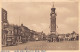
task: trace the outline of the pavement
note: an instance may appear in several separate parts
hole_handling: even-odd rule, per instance
[[[2,50],[78,50],[79,48],[79,41],[66,41],[58,42],[54,42],[40,41],[31,41],[33,42],[28,42],[24,43],[14,46],[12,46],[2,47]]]

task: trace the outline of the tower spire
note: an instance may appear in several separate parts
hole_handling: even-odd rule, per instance
[[[54,3],[53,1],[53,6],[52,6],[54,9]]]

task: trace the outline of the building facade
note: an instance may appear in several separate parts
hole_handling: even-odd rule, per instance
[[[6,39],[8,38],[6,38],[8,31],[7,32],[8,27],[9,23],[8,25],[7,15],[7,11],[6,10],[2,8],[2,16],[1,14],[2,19],[1,24],[2,22],[2,45],[6,45]]]

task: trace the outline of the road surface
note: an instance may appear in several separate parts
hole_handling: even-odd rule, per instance
[[[40,41],[34,41],[32,42],[28,42],[20,44],[16,46],[12,46],[2,47],[3,50],[26,50],[24,49],[29,50],[78,50],[79,48],[79,41],[66,41],[58,42],[54,42]]]

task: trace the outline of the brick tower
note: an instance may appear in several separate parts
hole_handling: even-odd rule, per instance
[[[51,9],[50,17],[51,15],[50,22],[50,33],[52,34],[56,34],[56,13],[55,12],[56,8],[54,8],[54,3],[53,6]]]

